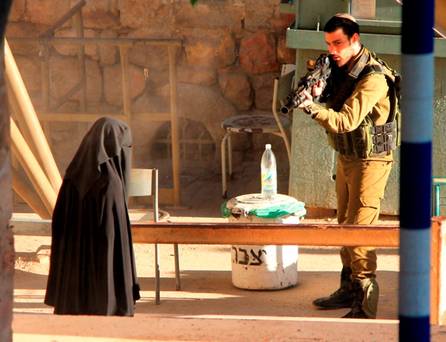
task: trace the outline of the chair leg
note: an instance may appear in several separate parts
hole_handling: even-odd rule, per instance
[[[225,198],[227,197],[227,188],[226,169],[226,148],[225,144],[229,134],[228,131],[223,138],[221,144],[221,164],[222,184],[222,197]]]
[[[176,287],[177,292],[178,291],[181,290],[181,281],[180,274],[179,257],[178,244],[174,244],[174,250],[175,268]]]
[[[158,305],[160,304],[160,272],[158,260],[158,244],[156,244],[154,245],[155,251],[155,304]]]
[[[435,197],[434,212],[434,216],[439,216],[440,214],[440,185],[436,184],[435,187]]]
[[[284,131],[282,137],[283,138],[287,153],[288,161],[289,161],[289,165],[291,165],[291,150],[290,143],[288,137]]]
[[[228,171],[229,179],[232,179],[233,177],[232,159],[232,148],[231,135],[228,135],[227,143],[228,153]]]

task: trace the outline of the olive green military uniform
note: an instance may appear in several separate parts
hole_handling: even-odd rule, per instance
[[[358,77],[366,65],[377,63],[370,55],[367,49],[362,48],[361,52],[343,68],[334,67],[332,73],[331,95],[329,94],[326,107],[316,104],[312,104],[309,109],[312,114],[312,118],[325,128],[330,138],[332,144],[335,139],[348,139],[348,132],[354,132],[365,119],[371,120],[373,125],[382,125],[387,122],[390,107],[389,88],[385,76],[381,73],[370,73],[363,77]],[[391,152],[386,152],[370,156],[359,156],[352,151],[348,151],[340,150],[337,160],[336,189],[338,210],[337,215],[338,223],[357,224],[373,224],[379,219],[380,204],[390,172],[393,158]],[[375,249],[371,247],[342,247],[341,252],[341,258],[344,267],[351,269],[351,279],[360,282],[365,293],[362,309],[368,317],[376,317],[378,294],[378,286],[374,279],[377,266]]]

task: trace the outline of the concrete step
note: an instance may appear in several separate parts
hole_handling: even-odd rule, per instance
[[[398,341],[398,320],[381,320],[316,318],[264,316],[223,316],[219,315],[187,316],[172,317],[137,314],[133,318],[121,317],[85,316],[67,316],[49,315],[15,314],[13,323],[14,335],[14,341],[79,341],[140,341],[271,341]],[[444,341],[446,337],[446,327],[432,327],[432,342]]]

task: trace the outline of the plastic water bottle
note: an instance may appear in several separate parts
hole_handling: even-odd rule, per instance
[[[265,144],[265,150],[262,156],[261,161],[261,193],[263,198],[268,199],[272,199],[277,193],[277,174],[276,159],[274,154],[271,148],[271,144]]]

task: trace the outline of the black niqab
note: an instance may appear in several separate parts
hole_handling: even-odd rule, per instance
[[[123,122],[110,118],[101,118],[95,122],[84,138],[66,172],[53,213],[51,257],[45,303],[54,307],[54,313],[59,314],[133,315],[135,301],[140,298],[136,275],[135,262],[126,199],[126,186],[131,163],[131,135],[129,127]]]

